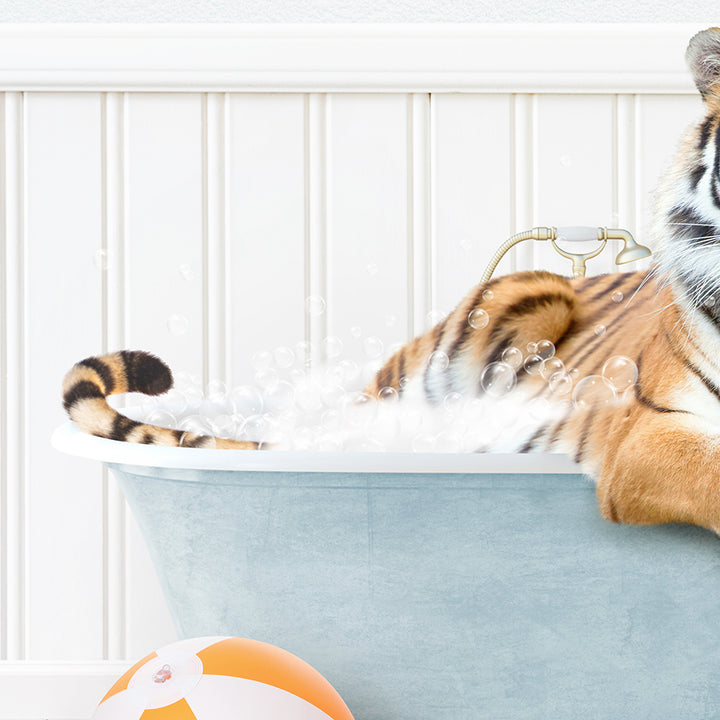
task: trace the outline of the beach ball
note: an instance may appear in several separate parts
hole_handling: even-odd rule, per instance
[[[132,667],[116,682],[98,706],[91,720],[294,720],[353,720],[352,715],[338,693],[320,673],[298,657],[275,646],[254,640],[231,637],[206,637],[179,641],[150,654]]]

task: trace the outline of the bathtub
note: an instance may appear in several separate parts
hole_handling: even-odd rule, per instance
[[[155,447],[119,443],[86,435],[67,424],[54,433],[54,446],[66,452],[104,462],[116,477],[143,532],[179,636],[238,635],[273,643],[298,655],[321,671],[341,694],[357,720],[456,720],[716,718],[720,713],[720,540],[710,532],[689,526],[631,527],[614,525],[599,518],[593,486],[566,457],[557,455],[449,455],[247,452]]]

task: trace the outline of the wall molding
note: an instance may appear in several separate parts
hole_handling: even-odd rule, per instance
[[[683,61],[688,39],[702,27],[688,24],[545,24],[523,25],[493,24],[373,24],[127,25],[54,24],[44,25],[0,25],[0,90],[172,91],[407,92],[690,93],[695,91]]]

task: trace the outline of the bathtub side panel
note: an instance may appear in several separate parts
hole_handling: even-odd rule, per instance
[[[720,608],[714,593],[720,572],[716,538],[703,530],[676,526],[637,529],[612,525],[599,518],[592,484],[578,476],[448,476],[283,474],[256,473],[233,485],[228,473],[206,474],[205,482],[159,479],[116,473],[147,539],[181,635],[235,634],[275,643],[311,662],[338,690],[357,719],[458,720],[487,716],[520,719],[596,717],[702,718],[719,705],[714,680],[720,652],[706,630],[720,622]]]

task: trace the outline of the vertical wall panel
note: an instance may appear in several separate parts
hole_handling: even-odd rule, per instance
[[[320,362],[322,341],[327,336],[327,313],[309,310],[318,307],[318,298],[326,299],[327,293],[327,122],[327,94],[313,93],[306,97],[305,142],[306,264],[305,269],[307,304],[305,310],[305,335],[310,344],[310,360],[315,363]]]
[[[201,96],[196,94],[131,94],[128,99],[126,121],[126,189],[125,222],[126,242],[125,277],[131,291],[126,294],[126,342],[131,346],[156,352],[175,368],[202,374],[204,302],[203,291],[204,263],[203,231],[202,104]]]
[[[535,197],[534,186],[537,143],[536,133],[537,96],[524,94],[512,95],[511,115],[512,137],[511,154],[512,176],[511,197],[513,225],[510,235],[530,229],[534,224],[534,215]],[[507,254],[498,266],[497,273],[510,272],[533,267],[535,247],[531,241],[524,241],[514,246]]]
[[[613,226],[613,182],[612,171],[614,166],[613,143],[614,106],[612,96],[578,96],[551,95],[538,97],[536,134],[537,138],[535,188],[536,203],[534,225],[558,225]],[[571,275],[572,262],[558,256],[549,243],[535,243],[535,266]],[[588,274],[611,271],[614,246],[598,257],[588,261]],[[587,252],[593,249],[593,243],[576,251]]]
[[[227,217],[226,196],[226,155],[225,126],[227,110],[227,97],[223,94],[212,93],[205,97],[203,105],[204,138],[203,145],[203,220],[207,257],[205,282],[207,289],[206,316],[204,320],[206,337],[205,382],[210,378],[226,381],[229,361],[226,315],[228,278],[226,274],[226,225]]]
[[[94,257],[101,244],[101,102],[99,94],[27,94],[25,105],[25,191],[26,199],[25,266],[25,296],[27,303],[25,322],[25,371],[28,381],[25,398],[26,443],[28,543],[27,552],[27,610],[29,614],[27,652],[30,659],[81,659],[101,657],[103,611],[102,580],[103,539],[101,471],[97,464],[66,456],[49,448],[49,435],[63,419],[59,386],[64,372],[77,360],[100,349],[102,341],[102,285]]]
[[[167,361],[175,371],[185,370],[202,377],[205,348],[205,291],[204,286],[206,256],[203,199],[203,100],[200,94],[129,94],[127,98],[124,117],[125,166],[124,179],[124,212],[125,346],[153,351]],[[136,523],[128,516],[127,526],[126,603],[127,652],[132,655],[175,636],[169,617],[161,597],[156,577]]]
[[[105,318],[104,350],[124,347],[124,296],[126,290],[124,280],[124,180],[125,158],[124,129],[125,95],[118,93],[109,93],[103,97],[103,157],[104,179],[103,187],[104,253],[100,258],[104,280]],[[125,657],[126,638],[125,613],[126,580],[125,575],[125,523],[126,505],[120,489],[108,470],[104,469],[105,517],[105,549],[103,582],[104,588],[104,614],[103,652],[106,659],[120,659]]]
[[[229,170],[228,181],[229,225],[227,243],[229,274],[228,331],[231,335],[231,366],[229,370],[233,384],[241,384],[253,380],[252,355],[261,350],[271,351],[280,345],[292,347],[305,337],[306,258],[305,137],[305,98],[301,95],[260,95],[230,95],[227,133]]]
[[[129,509],[125,517],[127,594],[125,600],[126,617],[125,622],[126,636],[124,640],[125,658],[130,659],[141,657],[154,650],[177,639],[177,635],[145,543],[140,530]]]
[[[2,594],[0,598],[2,626],[2,657],[11,660],[24,658],[26,621],[25,604],[25,496],[26,479],[24,457],[25,374],[24,369],[24,264],[23,225],[24,211],[23,176],[24,168],[23,95],[19,93],[3,93],[3,134],[2,157],[3,164],[2,211],[3,266],[0,270],[4,302],[2,348],[3,368],[3,405],[2,454],[0,461],[2,472],[2,493],[3,533],[0,548],[2,555]]]
[[[437,95],[433,97],[434,113],[434,212],[438,309],[449,312],[479,279],[493,253],[512,232],[511,137],[511,97],[506,95]],[[502,274],[511,270],[506,259],[495,274]]]
[[[411,190],[408,206],[409,238],[409,286],[408,301],[409,305],[408,326],[410,336],[417,336],[426,329],[436,291],[435,274],[432,261],[433,251],[433,213],[434,201],[432,172],[434,143],[431,135],[433,104],[430,94],[417,94],[409,96],[410,132],[408,143]]]
[[[7,658],[7,508],[7,430],[7,333],[7,281],[6,276],[8,264],[7,259],[6,206],[5,190],[7,186],[6,167],[6,131],[5,108],[6,94],[2,93],[0,97],[0,660]]]
[[[703,106],[699,96],[691,95],[647,95],[638,97],[635,106],[636,140],[636,204],[638,211],[638,233],[643,240],[649,241],[649,232],[653,206],[653,193],[659,177],[666,171],[676,152],[681,135],[688,126],[702,116]]]
[[[408,127],[409,111],[407,97],[399,95],[331,95],[328,116],[328,170],[329,174],[328,241],[328,333],[344,341],[347,355],[362,358],[361,337],[379,336],[387,349],[391,344],[408,338],[408,245],[410,241],[408,224],[410,176]]]

